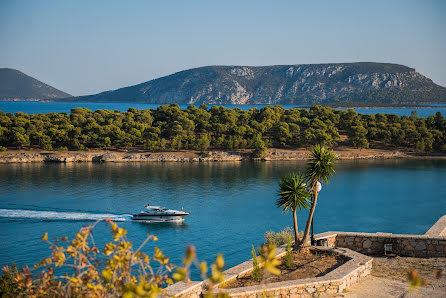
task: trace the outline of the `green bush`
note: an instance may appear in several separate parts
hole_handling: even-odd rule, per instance
[[[200,152],[198,155],[199,157],[204,158],[209,158],[210,156],[211,155],[207,152]]]
[[[259,262],[257,258],[256,251],[254,247],[254,245],[252,245],[252,251],[251,251],[253,259],[253,270],[251,274],[251,278],[254,280],[259,281],[262,279],[262,275],[260,269]]]
[[[45,258],[39,263],[30,268],[26,266],[19,270],[15,265],[2,267],[3,273],[0,277],[0,297],[153,297],[166,296],[165,287],[176,281],[190,282],[190,271],[192,266],[196,266],[201,274],[202,279],[208,280],[206,297],[226,297],[224,293],[214,293],[214,285],[224,282],[223,270],[225,266],[224,257],[219,253],[209,270],[206,262],[199,262],[196,255],[196,250],[192,245],[188,245],[180,267],[175,267],[156,245],[151,255],[147,254],[143,248],[148,241],[158,241],[157,237],[153,235],[148,235],[141,245],[134,246],[126,237],[127,230],[121,228],[109,219],[105,219],[106,224],[111,228],[112,239],[101,249],[95,246],[93,230],[101,221],[88,226],[82,227],[72,241],[65,237],[55,238],[54,242],[48,241],[48,233],[43,234],[42,241],[47,242],[52,252],[49,257]],[[276,249],[274,245],[262,247],[260,255],[255,259],[258,269],[261,263],[265,270],[277,275],[280,271],[276,266],[280,265],[280,261],[276,259]],[[55,274],[61,268],[66,271],[65,275]],[[253,256],[255,251],[253,246]]]
[[[7,148],[2,146],[0,146],[0,152],[3,152],[7,150]]]
[[[294,235],[293,230],[291,227],[285,227],[282,231],[278,232],[275,232],[271,230],[266,232],[265,232],[264,236],[267,244],[274,244],[277,246],[284,245],[282,244],[287,244],[289,238],[293,239]],[[303,232],[299,232],[299,236],[301,237]]]
[[[284,258],[284,263],[287,268],[290,268],[292,265],[292,254],[291,256],[292,248],[292,236],[290,235],[287,241],[286,252],[286,254]]]
[[[140,249],[149,241],[158,241],[155,235],[149,235],[141,245],[134,247],[132,242],[128,241],[126,236],[127,230],[121,228],[110,220],[106,218],[106,222],[111,228],[112,240],[105,245],[101,250],[95,246],[93,236],[93,229],[99,222],[80,229],[71,242],[64,236],[50,243],[46,232],[41,239],[50,245],[51,255],[32,268],[26,266],[18,271],[16,266],[3,266],[3,273],[0,277],[0,297],[148,297],[165,296],[165,286],[169,285],[176,281],[189,281],[190,266],[196,265],[200,271],[203,279],[209,278],[210,293],[212,294],[212,285],[223,281],[224,258],[220,253],[217,257],[215,263],[211,265],[212,271],[209,275],[206,262],[199,263],[193,246],[188,245],[181,267],[175,267],[158,247],[154,247],[154,252],[150,256]],[[58,276],[55,271],[59,268],[72,268],[63,276]]]

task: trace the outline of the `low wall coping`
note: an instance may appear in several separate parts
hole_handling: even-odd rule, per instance
[[[228,289],[221,289],[228,294],[242,294],[246,295],[250,294],[254,294],[264,290],[273,291],[289,289],[291,287],[299,287],[303,288],[316,286],[318,285],[337,284],[341,285],[345,278],[360,271],[361,266],[371,266],[372,258],[349,249],[345,248],[312,247],[318,250],[327,251],[332,251],[351,259],[323,276],[303,279],[297,279],[251,286]]]
[[[323,239],[332,237],[343,236],[361,237],[374,238],[400,238],[413,239],[428,240],[426,239],[433,240],[446,240],[446,236],[432,236],[426,235],[404,234],[380,233],[372,233],[350,232],[325,232],[323,236],[318,236],[322,234],[315,235],[315,239],[320,240],[318,239]]]
[[[446,237],[446,215],[444,215],[424,234],[425,236],[442,237]]]
[[[166,294],[170,296],[177,296],[185,294],[190,292],[196,288],[201,287],[203,283],[203,281],[196,281],[184,282],[180,281],[182,282],[177,282],[172,285],[168,286],[166,289]]]

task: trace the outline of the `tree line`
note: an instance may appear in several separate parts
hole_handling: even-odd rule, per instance
[[[131,108],[124,112],[107,110],[92,111],[86,108],[73,108],[70,113],[27,114],[20,112],[13,114],[0,111],[0,145],[2,150],[31,147],[46,150],[87,150],[93,148],[113,149],[138,147],[151,151],[188,149],[204,151],[211,149],[253,149],[256,156],[264,155],[267,147],[282,148],[308,147],[319,144],[330,147],[344,145],[358,148],[379,147],[399,147],[412,148],[419,152],[446,152],[446,121],[440,112],[426,118],[418,117],[415,110],[411,116],[399,116],[391,114],[377,114],[373,115],[359,114],[351,109],[344,111],[321,106],[314,106],[308,109],[295,108],[287,109],[280,106],[269,106],[258,109],[242,110],[238,108],[229,109],[222,106],[213,106],[209,109],[205,104],[198,107],[191,105],[181,110],[177,104],[162,105],[155,109],[139,110]]]

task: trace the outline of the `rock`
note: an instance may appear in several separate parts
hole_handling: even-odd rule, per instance
[[[369,248],[373,245],[372,244],[371,240],[368,239],[364,241],[363,244],[363,248]]]

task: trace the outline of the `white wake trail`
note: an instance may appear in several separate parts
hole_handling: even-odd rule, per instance
[[[120,215],[112,214],[108,214],[73,212],[42,211],[27,210],[17,209],[0,209],[0,217],[7,218],[32,219],[57,220],[73,220],[94,221],[102,219],[109,218],[114,221],[129,221],[132,219],[132,215],[126,214]]]

